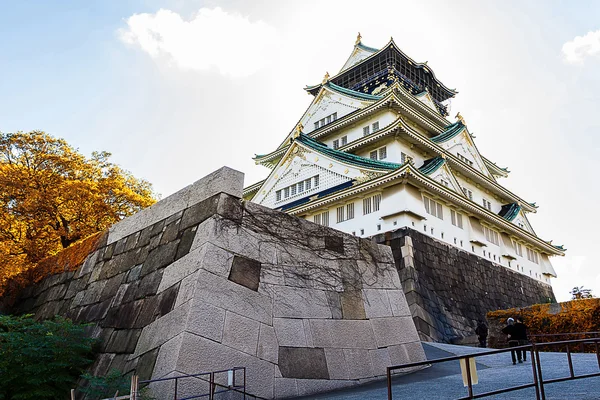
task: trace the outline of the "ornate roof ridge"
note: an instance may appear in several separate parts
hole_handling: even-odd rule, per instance
[[[431,141],[437,143],[441,143],[449,140],[453,138],[462,132],[466,127],[461,121],[457,121],[447,126],[445,131],[433,137],[431,137]]]
[[[422,166],[418,168],[420,172],[424,173],[425,175],[429,175],[437,170],[445,163],[445,159],[441,156],[436,156],[436,157],[429,159],[425,160]]]
[[[367,100],[379,100],[383,98],[383,96],[374,95],[363,93],[337,85],[331,82],[326,82],[324,86],[338,92],[351,96],[356,97]]]
[[[522,208],[518,203],[515,202],[503,205],[499,213],[498,214],[505,219],[509,221],[513,221],[517,216]]]
[[[363,167],[382,170],[394,170],[402,166],[400,164],[370,159],[334,149],[330,148],[318,141],[301,132],[295,140],[304,145],[316,151],[329,156],[341,162],[345,162]]]

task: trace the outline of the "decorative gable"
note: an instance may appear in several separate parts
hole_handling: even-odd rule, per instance
[[[442,141],[437,141],[438,144],[456,156],[462,161],[468,164],[489,178],[495,181],[495,177],[490,172],[485,164],[468,131],[466,128],[464,129],[449,139]],[[441,137],[444,133],[438,135]],[[431,139],[435,141],[435,137]]]

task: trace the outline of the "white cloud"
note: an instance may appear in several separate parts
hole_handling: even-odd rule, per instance
[[[572,40],[565,43],[562,48],[562,51],[566,61],[573,64],[581,64],[587,56],[591,56],[600,55],[600,30],[590,32],[583,36],[577,36]]]
[[[251,22],[248,18],[241,15],[228,13],[219,8],[210,9],[202,7],[188,22],[173,11],[162,9],[154,14],[134,14],[126,20],[127,28],[119,30],[120,39],[127,44],[138,46],[156,60],[166,60],[171,65],[184,70],[206,71],[214,67],[223,75],[235,78],[249,76],[267,64],[269,54],[277,43],[275,29],[262,21]]]

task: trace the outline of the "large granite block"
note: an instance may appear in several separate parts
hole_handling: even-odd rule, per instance
[[[278,356],[279,368],[283,377],[286,378],[309,379],[330,379],[329,375],[325,353],[323,348],[291,347],[280,346]]]
[[[256,321],[228,311],[226,314],[222,341],[223,344],[230,347],[254,356],[257,352],[260,323]]]

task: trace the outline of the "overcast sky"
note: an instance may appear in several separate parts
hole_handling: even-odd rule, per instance
[[[312,99],[302,87],[319,83],[326,71],[335,75],[351,53],[358,30],[365,45],[380,48],[391,38],[416,61],[426,61],[441,81],[460,92],[452,102],[452,116],[461,111],[483,155],[513,172],[500,183],[541,208],[530,219],[539,237],[567,247],[567,257],[551,259],[560,277],[552,283],[558,300],[568,300],[571,287],[583,285],[600,296],[600,273],[593,249],[597,247],[600,213],[596,210],[600,189],[592,178],[598,162],[600,86],[600,1],[328,1],[167,1],[149,0],[77,1],[0,1],[0,132],[40,130],[64,138],[87,156],[94,150],[110,151],[116,163],[151,182],[163,198],[225,164],[245,172],[247,185],[267,177],[268,169],[253,164],[252,156],[272,151],[293,128]]]

